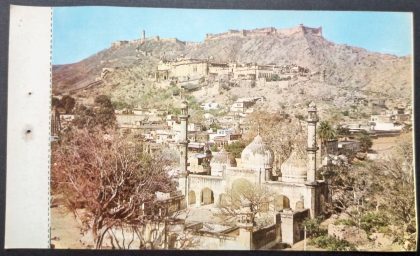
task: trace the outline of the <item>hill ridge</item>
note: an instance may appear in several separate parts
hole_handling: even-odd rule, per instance
[[[230,62],[287,65],[294,64],[308,68],[314,73],[319,72],[325,73],[325,80],[311,80],[300,83],[306,87],[319,83],[337,90],[344,88],[366,92],[375,92],[392,97],[411,98],[411,64],[412,58],[372,52],[362,48],[343,44],[337,44],[328,40],[322,36],[322,28],[309,28],[302,25],[290,29],[288,33],[277,33],[277,29],[269,27],[250,30],[236,30],[214,35],[208,33],[208,38],[200,42],[184,42],[177,39],[168,39],[156,37],[114,43],[109,47],[79,62],[65,65],[53,66],[53,93],[65,93],[74,92],[93,84],[89,90],[110,85],[104,89],[100,89],[104,93],[112,95],[116,93],[122,95],[124,89],[128,94],[134,86],[154,86],[154,74],[157,70],[158,63],[162,61],[173,61],[180,58],[211,59],[216,62],[228,63]],[[104,68],[114,69],[115,78],[112,82],[105,80],[103,84],[94,82],[102,79],[101,74]],[[253,31],[251,36],[246,34]],[[136,89],[136,93],[141,93]]]

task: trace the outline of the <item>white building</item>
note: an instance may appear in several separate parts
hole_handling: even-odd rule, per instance
[[[327,184],[322,180],[316,180],[317,163],[316,154],[318,148],[316,142],[316,124],[318,120],[316,107],[312,102],[308,110],[308,135],[306,152],[294,151],[281,167],[281,176],[275,176],[273,169],[274,155],[272,150],[264,143],[263,138],[259,135],[242,151],[240,160],[232,161],[227,152],[223,151],[214,154],[210,162],[210,174],[201,175],[197,174],[187,174],[187,155],[181,154],[181,168],[187,175],[181,175],[179,182],[179,187],[185,194],[187,207],[201,207],[205,205],[218,205],[223,204],[227,189],[234,189],[239,186],[245,187],[260,186],[265,186],[271,193],[273,203],[266,206],[279,216],[281,225],[281,242],[291,244],[303,239],[303,232],[301,224],[304,218],[309,217],[313,218],[324,213],[325,200],[327,200],[328,190]],[[180,149],[184,148],[183,140],[180,141]],[[185,121],[183,129],[187,129]]]
[[[219,104],[214,102],[206,102],[208,103],[204,103],[201,105],[201,109],[202,108],[206,111],[219,109]]]

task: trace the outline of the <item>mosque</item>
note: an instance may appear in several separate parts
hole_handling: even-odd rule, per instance
[[[292,151],[291,155],[281,166],[281,175],[273,176],[273,169],[274,155],[272,150],[264,143],[264,139],[258,134],[249,145],[245,147],[237,161],[231,158],[225,150],[212,154],[209,161],[210,171],[204,174],[196,174],[188,171],[188,147],[187,130],[189,114],[187,102],[183,102],[181,108],[181,138],[179,142],[180,158],[180,169],[179,188],[184,194],[187,208],[217,206],[223,204],[227,189],[237,186],[265,186],[272,197],[268,209],[276,213],[279,229],[281,242],[288,244],[293,244],[303,239],[302,221],[306,218],[313,218],[323,214],[328,194],[328,187],[325,181],[316,179],[317,163],[317,156],[316,127],[318,120],[316,104],[312,103],[308,106],[307,127],[307,143],[306,152],[302,153],[297,150]]]

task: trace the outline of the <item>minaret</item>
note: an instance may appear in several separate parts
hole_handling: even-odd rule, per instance
[[[145,34],[145,30],[142,30],[142,39],[144,42],[146,38]]]
[[[316,141],[316,126],[318,121],[317,110],[316,106],[312,101],[309,105],[308,109],[307,128],[307,146],[308,162],[307,179],[307,183],[312,184],[316,184],[316,171],[317,167],[316,160],[316,153],[318,149]]]
[[[183,101],[181,104],[181,113],[179,117],[180,119],[180,138],[178,142],[179,146],[180,156],[180,172],[181,180],[183,181],[184,191],[186,197],[187,199],[188,193],[188,168],[187,170],[188,164],[188,152],[188,143],[189,143],[187,135],[188,127],[188,117],[189,119],[188,110],[188,105],[187,101]],[[187,201],[188,203],[188,198]]]

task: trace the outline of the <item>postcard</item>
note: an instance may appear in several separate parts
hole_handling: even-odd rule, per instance
[[[413,14],[408,12],[313,11],[152,8],[130,7],[39,7],[11,6],[10,22],[7,169],[6,248],[177,250],[374,251],[416,251],[417,233],[413,127]]]

